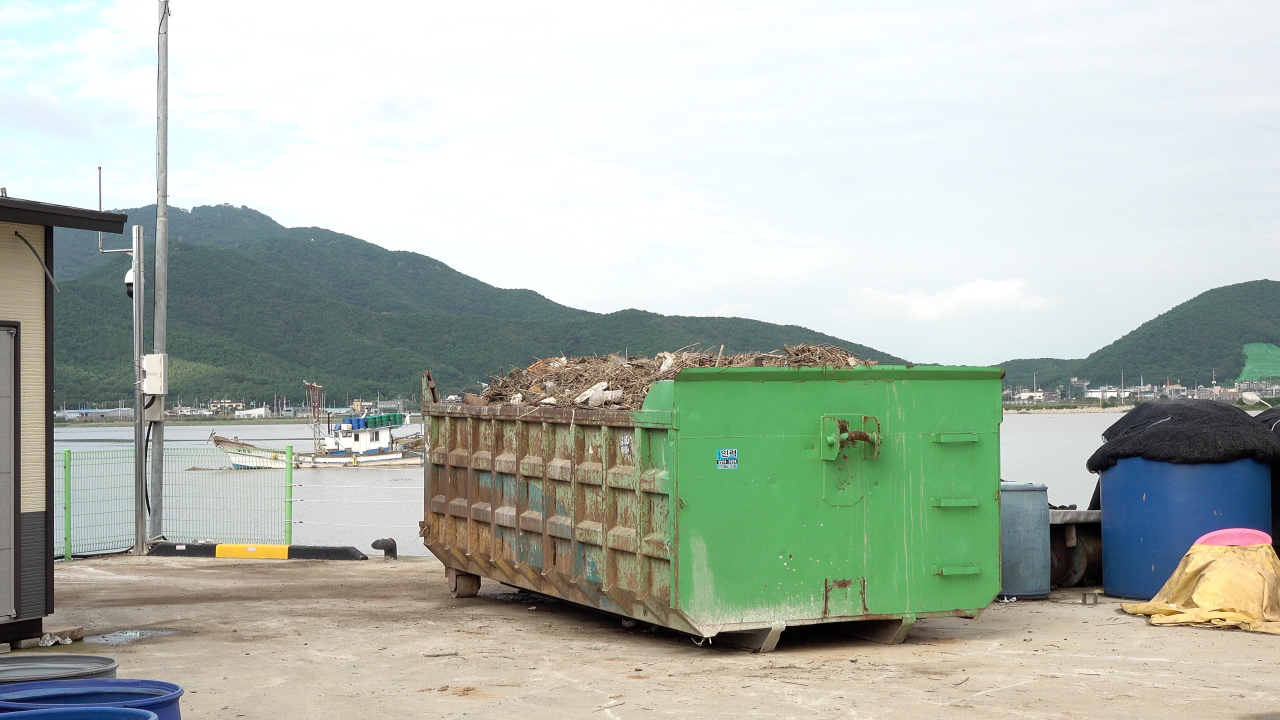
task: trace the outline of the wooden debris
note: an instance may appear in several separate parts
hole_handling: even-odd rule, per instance
[[[695,349],[659,353],[656,357],[623,357],[619,355],[547,358],[538,360],[526,368],[515,368],[504,376],[493,376],[481,395],[464,394],[462,402],[472,405],[490,404],[598,407],[610,409],[639,409],[653,383],[674,378],[682,369],[700,367],[845,367],[872,364],[861,360],[853,353],[832,345],[806,343],[767,353],[725,354],[722,345],[718,352],[705,352]]]

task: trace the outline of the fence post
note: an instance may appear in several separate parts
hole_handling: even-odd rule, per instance
[[[286,456],[285,479],[286,483],[285,494],[285,545],[292,545],[292,523],[293,485],[293,445],[287,445],[285,452]]]
[[[63,453],[64,517],[64,561],[70,561],[72,557],[72,546],[71,542],[72,534],[72,515],[71,482],[72,475],[71,466],[71,451],[67,448]]]

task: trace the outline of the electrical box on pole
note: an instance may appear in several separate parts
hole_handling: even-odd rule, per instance
[[[144,355],[142,359],[143,378],[142,383],[142,392],[146,395],[153,395],[162,396],[167,394],[167,374],[168,358],[167,354],[153,354]]]

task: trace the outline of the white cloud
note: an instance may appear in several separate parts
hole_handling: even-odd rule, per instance
[[[886,314],[906,317],[915,320],[930,321],[976,315],[984,315],[1034,311],[1045,308],[1050,300],[1034,293],[1026,279],[1013,279],[995,280],[979,279],[955,287],[932,293],[922,291],[896,292],[867,288],[857,288],[848,292],[852,307],[859,309],[869,307]]]
[[[15,25],[50,19],[54,15],[54,11],[51,7],[28,0],[12,0],[0,5],[0,24],[8,24]]]
[[[1157,7],[1099,0],[1067,5],[921,2],[908,7],[839,3],[486,4],[388,0],[371,12],[340,2],[176,2],[171,22],[170,201],[181,207],[226,202],[258,208],[285,224],[326,226],[385,246],[428,254],[488,283],[532,288],[562,302],[599,312],[628,307],[685,315],[727,313],[805,326],[911,358],[960,362],[1034,354],[1083,355],[1209,285],[1280,274],[1280,145],[1270,141],[1280,130],[1280,6],[1176,1]],[[0,182],[22,196],[87,207],[96,204],[96,166],[103,165],[106,206],[128,207],[154,203],[155,3],[121,0],[65,5],[51,16],[37,2],[0,2],[11,19],[45,13],[40,21],[0,22]],[[1250,262],[1209,263],[1178,273],[1207,249]],[[883,309],[885,321],[846,312],[847,297]],[[1017,334],[989,319],[1013,308],[1027,321]],[[901,318],[947,318],[927,331]]]

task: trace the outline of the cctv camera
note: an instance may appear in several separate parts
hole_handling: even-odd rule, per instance
[[[124,279],[126,291],[129,298],[133,298],[134,278],[134,272],[131,267],[127,272]]]

